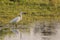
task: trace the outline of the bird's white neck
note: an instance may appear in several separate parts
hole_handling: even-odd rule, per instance
[[[20,14],[20,18],[22,19],[22,14]]]
[[[22,16],[23,12],[20,12],[20,17],[22,20]]]
[[[19,15],[22,16],[22,14]]]

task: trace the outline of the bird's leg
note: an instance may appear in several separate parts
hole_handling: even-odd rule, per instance
[[[17,28],[17,24],[15,24],[15,28]]]
[[[13,22],[12,27],[13,28],[15,28],[15,24]]]

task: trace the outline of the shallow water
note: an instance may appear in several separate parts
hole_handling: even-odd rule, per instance
[[[54,27],[56,27],[55,29],[53,29],[53,31],[54,33],[53,34],[50,34],[49,33],[47,34],[46,32],[46,35],[43,35],[42,31],[43,32],[44,31],[38,28],[38,29],[36,28],[35,30],[34,27],[30,29],[30,32],[29,33],[26,33],[26,32],[22,32],[18,30],[18,31],[15,30],[15,31],[14,30],[12,31],[14,33],[10,35],[5,35],[4,39],[3,40],[60,40],[60,23],[58,23],[57,25],[54,25]],[[43,29],[45,28],[45,27]],[[49,35],[48,35],[49,34]]]
[[[10,35],[6,35],[4,39],[5,40],[20,40],[21,36],[21,34],[19,30],[13,30],[15,29],[12,30],[13,34]]]
[[[36,34],[32,33],[33,34],[27,33],[21,33],[21,35],[19,31],[19,33],[10,35],[11,36],[7,35],[5,36],[4,40],[60,40],[60,29],[57,29],[57,31],[55,35],[48,36],[44,36],[39,33]]]

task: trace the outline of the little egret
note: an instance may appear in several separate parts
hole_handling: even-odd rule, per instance
[[[10,21],[10,24],[14,24],[17,28],[17,23],[22,20],[22,14],[27,14],[24,12],[20,12],[20,15]]]
[[[22,21],[22,16],[23,12],[20,12],[20,15],[10,21],[10,23],[16,23],[20,21],[21,19]]]

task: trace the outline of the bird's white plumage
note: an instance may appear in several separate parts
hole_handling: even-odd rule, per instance
[[[20,12],[20,16],[18,16],[10,21],[10,23],[16,23],[20,21],[21,19],[22,21],[22,13],[24,12]]]
[[[20,21],[21,19],[19,16],[10,21],[10,23],[16,23]]]

